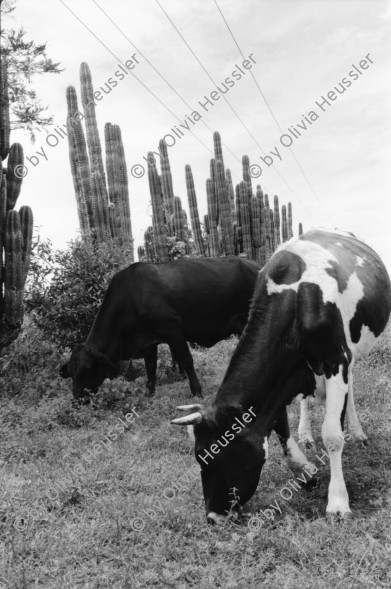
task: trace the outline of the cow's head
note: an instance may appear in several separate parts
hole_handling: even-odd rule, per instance
[[[93,350],[85,344],[80,344],[74,348],[68,362],[63,365],[60,369],[60,375],[64,378],[72,378],[73,388],[73,394],[76,399],[81,399],[88,396],[88,391],[95,394],[105,378],[112,378],[118,375],[118,370],[112,362],[102,354]]]
[[[242,506],[251,498],[255,491],[258,483],[262,467],[266,459],[267,439],[261,436],[254,417],[250,423],[245,423],[243,416],[250,414],[239,407],[230,407],[202,409],[200,405],[190,405],[177,408],[181,410],[189,410],[194,412],[184,417],[174,419],[171,423],[178,425],[193,426],[196,458],[201,467],[201,476],[208,523],[216,523],[223,520],[229,515],[236,515]]]

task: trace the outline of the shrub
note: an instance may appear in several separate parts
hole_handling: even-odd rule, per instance
[[[40,267],[38,261],[34,268],[39,277],[31,281],[26,300],[27,309],[33,312],[34,321],[39,326],[46,338],[63,348],[68,347],[72,348],[78,343],[85,341],[110,280],[116,272],[127,265],[126,255],[118,248],[110,244],[93,244],[80,240],[76,240],[71,242],[66,250],[49,253],[45,250],[41,262],[41,270],[50,258],[51,271],[49,276],[45,275],[43,280],[39,279]]]

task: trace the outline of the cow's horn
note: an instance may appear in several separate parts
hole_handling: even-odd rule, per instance
[[[189,415],[171,420],[171,424],[184,426],[185,425],[199,424],[202,420],[202,416],[201,412],[198,411]]]
[[[191,411],[195,412],[196,411],[200,411],[202,408],[203,407],[199,404],[188,404],[190,405],[186,405],[178,406],[177,409],[179,411]]]

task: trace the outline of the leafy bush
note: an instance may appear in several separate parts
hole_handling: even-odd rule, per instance
[[[33,279],[30,279],[26,300],[26,307],[33,315],[35,321],[47,339],[54,342],[62,348],[73,347],[78,343],[85,341],[110,280],[115,273],[128,264],[125,253],[110,244],[91,244],[79,239],[71,242],[66,250],[53,252],[44,247],[36,248],[36,258],[33,267]],[[50,274],[45,273],[49,263]]]

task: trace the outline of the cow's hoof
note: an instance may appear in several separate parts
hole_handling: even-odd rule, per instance
[[[303,433],[299,434],[299,443],[303,448],[311,450],[311,449],[315,450],[316,448],[315,442],[312,436],[312,434],[306,433]]]
[[[310,490],[318,486],[319,480],[318,478],[313,476],[312,478],[308,480],[304,483],[300,483],[301,487],[306,490]]]
[[[326,512],[326,519],[328,523],[333,524],[338,524],[346,521],[350,521],[352,518],[352,514],[350,511],[346,512],[342,512],[338,511],[336,512]]]
[[[198,397],[203,398],[203,394],[201,389],[198,391],[191,391],[192,396],[194,397]]]
[[[351,441],[356,442],[360,442],[363,446],[367,446],[369,442],[367,437],[363,431],[351,430],[353,431],[348,430],[348,433],[350,436]]]

